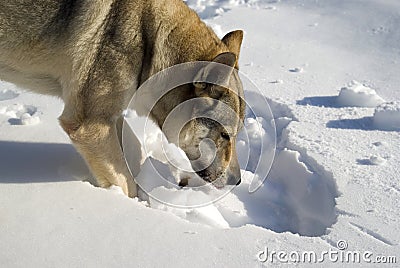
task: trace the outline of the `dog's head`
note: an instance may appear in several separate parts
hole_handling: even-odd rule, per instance
[[[235,31],[226,35],[222,40],[229,51],[220,54],[213,59],[213,62],[202,68],[195,78],[192,87],[195,97],[192,118],[181,130],[179,136],[179,145],[183,150],[191,161],[193,168],[202,179],[208,182],[212,182],[217,188],[221,188],[225,185],[236,185],[240,183],[241,179],[240,169],[236,152],[236,137],[242,126],[244,115],[245,105],[242,85],[237,70],[238,57],[243,36],[242,31]],[[218,83],[209,83],[203,81],[211,81]]]

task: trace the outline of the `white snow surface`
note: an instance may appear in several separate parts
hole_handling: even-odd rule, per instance
[[[232,29],[244,29],[245,36],[240,59],[241,71],[255,83],[267,99],[273,115],[269,116],[258,92],[246,91],[246,96],[259,116],[248,111],[245,124],[249,139],[240,133],[236,144],[242,169],[242,184],[207,206],[182,208],[159,202],[154,196],[175,204],[189,204],[216,200],[217,190],[203,191],[174,187],[181,177],[187,175],[165,164],[162,148],[179,164],[189,165],[182,151],[162,138],[162,133],[154,127],[153,135],[143,135],[138,142],[147,145],[147,151],[132,152],[132,157],[141,156],[142,166],[137,178],[148,187],[150,195],[141,192],[141,200],[126,198],[118,188],[104,189],[93,186],[93,180],[85,164],[57,123],[63,104],[57,98],[30,93],[4,82],[0,82],[0,261],[2,267],[114,267],[119,266],[152,267],[156,266],[175,267],[250,267],[274,264],[285,265],[276,258],[260,262],[260,251],[304,252],[313,250],[318,256],[328,250],[371,252],[371,263],[378,256],[395,256],[400,263],[400,212],[398,208],[400,201],[400,105],[400,31],[400,2],[392,0],[345,1],[287,0],[220,0],[188,0],[187,2],[221,36]],[[276,129],[277,149],[271,171],[261,187],[255,193],[249,193],[249,186],[256,172],[255,161],[258,155],[270,153],[270,148],[260,148],[259,140],[272,141],[268,130],[273,119]],[[346,263],[325,258],[324,266],[365,267],[366,263]],[[346,99],[353,103],[343,103],[337,90],[352,80],[360,81],[347,87]],[[151,166],[156,166],[172,181],[161,183]],[[250,150],[249,161],[246,165],[247,151],[248,146]],[[138,117],[137,128],[144,126]]]

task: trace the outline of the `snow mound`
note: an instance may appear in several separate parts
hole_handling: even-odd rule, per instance
[[[21,125],[35,125],[39,123],[40,123],[40,117],[37,115],[32,115],[28,113],[25,113],[21,115],[20,120]]]
[[[229,1],[220,1],[224,3],[217,3],[218,1],[209,0],[209,1],[187,0],[185,0],[185,1],[187,5],[198,13],[200,17],[204,19],[214,17],[220,15],[225,12],[225,8]],[[231,1],[233,5],[237,5],[238,4],[234,2],[236,1]]]
[[[298,67],[291,69],[288,71],[295,73],[300,73],[304,72],[304,68],[302,67]]]
[[[369,159],[368,158],[368,163],[371,165],[381,165],[385,164],[387,160],[384,158],[378,155],[371,155]]]
[[[15,125],[34,125],[40,123],[40,118],[38,114],[37,115],[37,110],[36,106],[19,104],[17,103],[0,109],[0,114],[3,114],[9,117],[10,117],[9,122],[10,124]]]
[[[10,100],[15,98],[19,96],[19,93],[18,93],[13,90],[6,89],[1,91],[0,92],[0,101]]]
[[[385,102],[376,92],[375,90],[368,87],[356,81],[352,81],[349,85],[342,88],[337,99],[337,104],[344,107],[348,106],[363,107],[375,107]]]
[[[383,130],[394,131],[392,130],[399,131],[400,131],[400,102],[390,102],[388,103],[384,103],[376,107],[374,114],[373,119],[374,126],[378,129]]]
[[[197,12],[202,19],[206,19],[211,18],[222,15],[227,11],[235,7],[242,6],[253,7],[257,9],[261,8],[269,10],[276,11],[277,7],[270,4],[276,4],[280,2],[280,0],[270,0],[266,1],[254,0],[198,0],[184,0],[189,7]]]

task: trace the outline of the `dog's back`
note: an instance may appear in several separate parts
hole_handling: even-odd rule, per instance
[[[61,77],[71,77],[68,73],[72,68],[73,58],[77,61],[84,57],[90,57],[87,51],[96,51],[89,47],[97,42],[93,38],[94,33],[105,19],[114,0],[91,1],[67,0],[18,0],[14,1],[0,0],[0,79],[8,81],[30,90],[44,94],[61,95],[62,81]],[[75,53],[74,49],[79,49],[79,53]]]
[[[19,0],[14,1],[0,0],[0,79],[14,83],[25,88],[43,93],[59,95],[61,90],[56,73],[59,68],[55,63],[56,55],[55,45],[57,41],[49,31],[51,26],[61,11],[66,2],[79,2],[77,1]],[[61,28],[57,32],[64,32]]]
[[[1,0],[0,3],[0,46],[4,48],[17,46],[25,42],[36,40],[43,34],[43,29],[50,24],[60,10],[62,2],[76,2],[74,1],[59,1],[37,0],[17,0],[13,1]]]

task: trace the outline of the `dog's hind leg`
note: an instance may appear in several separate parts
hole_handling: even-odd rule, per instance
[[[116,124],[115,120],[111,120],[87,119],[81,123],[72,122],[64,119],[61,116],[60,121],[61,125],[67,133],[77,149],[85,159],[97,181],[100,186],[106,188],[112,185],[116,185],[121,187],[124,193],[130,197],[137,197],[137,188],[132,176],[129,171],[126,165],[120,145],[117,133]]]

